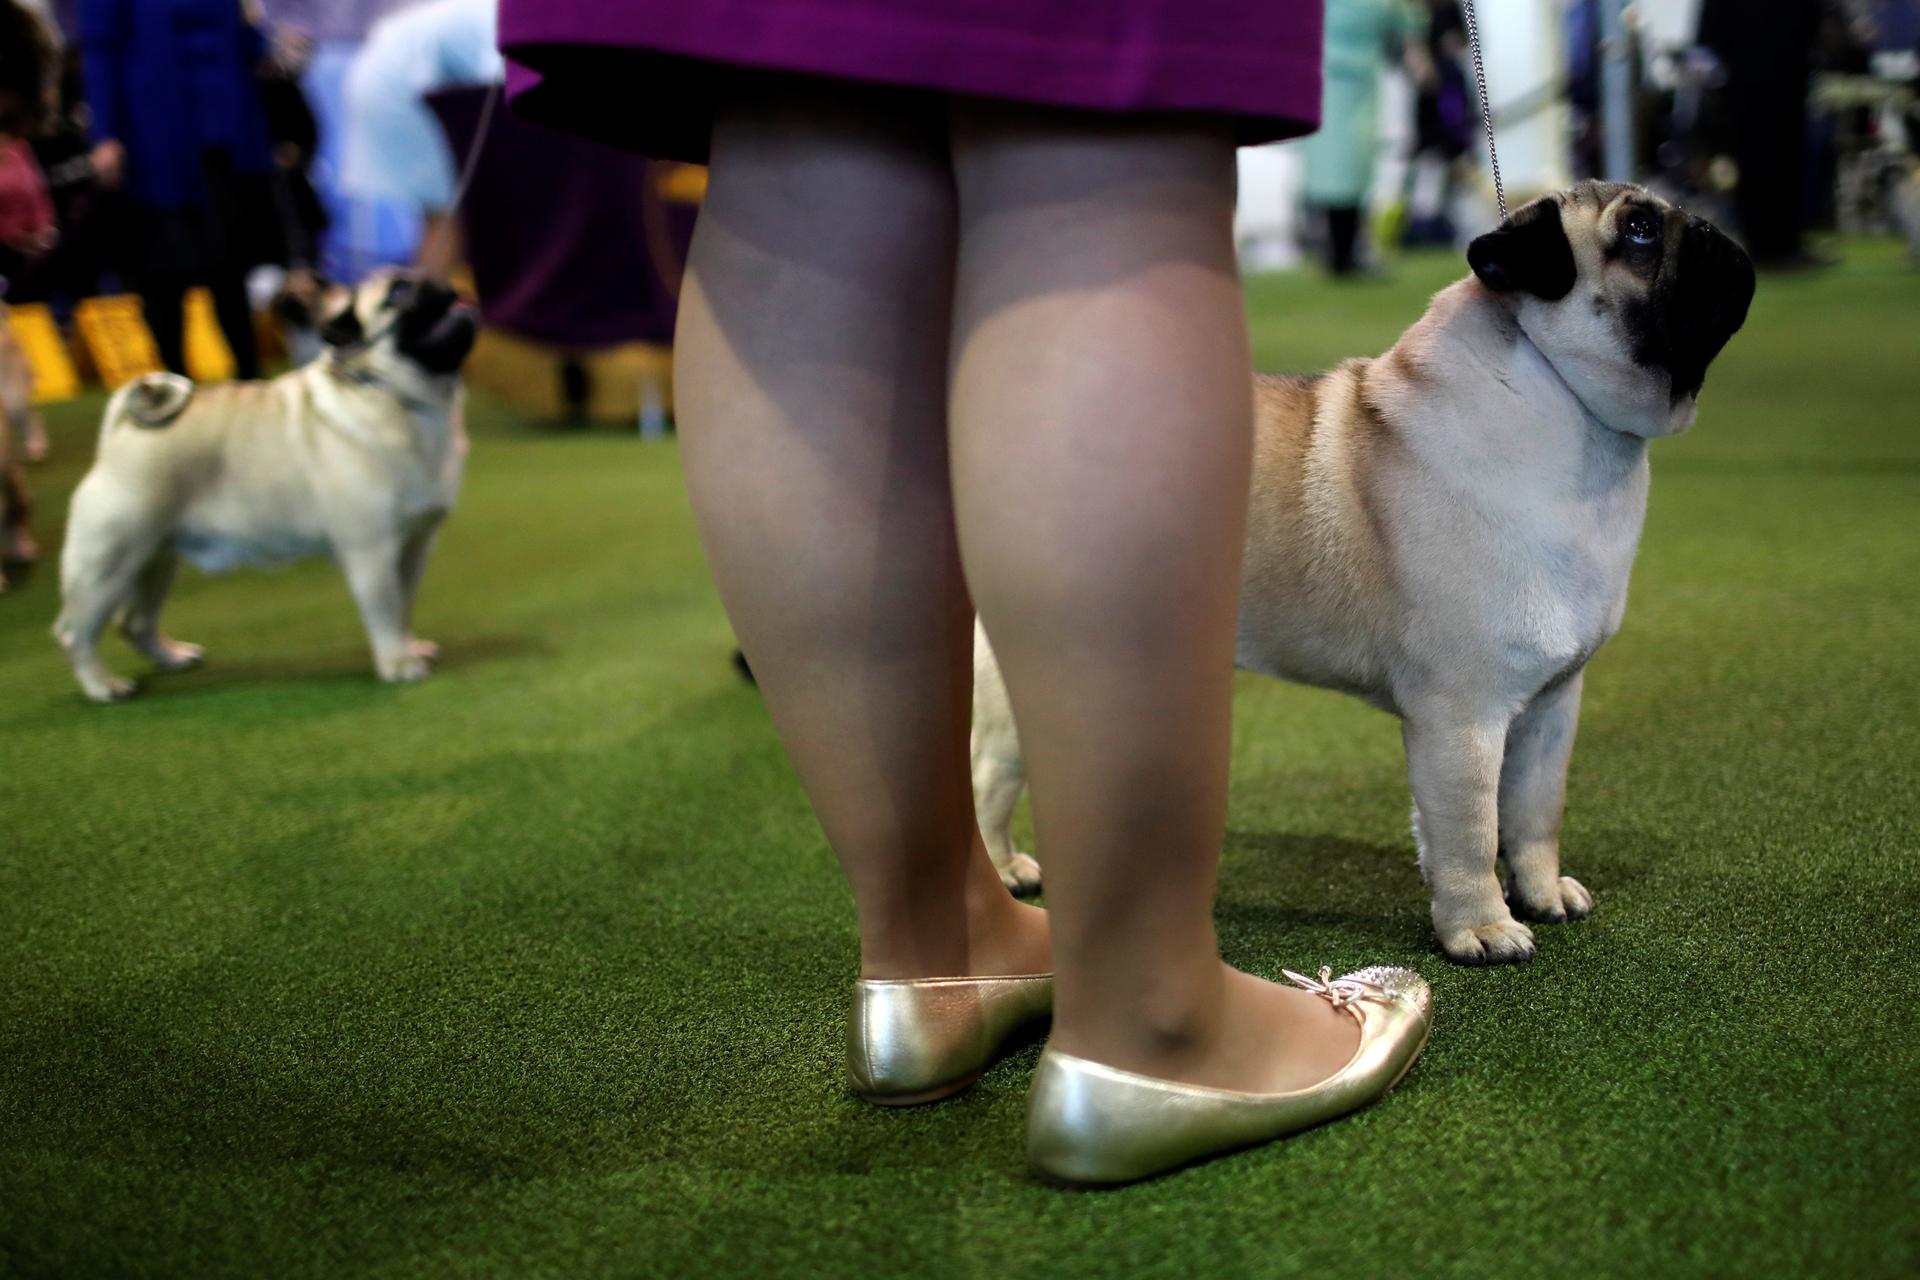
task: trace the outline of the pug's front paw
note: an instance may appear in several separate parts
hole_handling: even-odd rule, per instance
[[[1510,898],[1510,903],[1520,918],[1543,923],[1562,923],[1583,919],[1592,912],[1593,896],[1581,883],[1572,877],[1561,876],[1543,892],[1528,894],[1516,891]]]
[[[125,701],[137,693],[137,683],[132,679],[115,675],[104,675],[97,677],[82,677],[81,682],[84,694],[92,701],[101,704],[108,704]]]
[[[397,658],[381,664],[379,670],[379,676],[384,682],[392,684],[414,683],[425,679],[431,672],[431,664],[417,653],[409,651]]]
[[[1037,894],[1041,888],[1041,869],[1036,860],[1026,853],[1014,851],[1008,864],[997,868],[999,876],[1004,886],[1017,897]]]
[[[1508,915],[1504,918],[1467,926],[1438,929],[1439,942],[1447,956],[1456,963],[1473,966],[1527,962],[1533,958],[1535,947],[1534,938],[1530,929]]]

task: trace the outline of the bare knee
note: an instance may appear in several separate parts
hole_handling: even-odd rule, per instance
[[[723,103],[716,113],[711,146],[712,169],[701,220],[766,256],[844,278],[886,279],[903,267],[919,268],[922,247],[930,237],[950,246],[953,196],[942,121],[925,96],[889,89],[774,81]]]
[[[949,111],[952,160],[964,223],[969,234],[994,221],[1017,220],[1022,239],[1038,231],[1044,238],[1107,245],[1102,266],[1122,269],[1144,252],[1200,258],[1212,267],[1233,270],[1230,222],[1235,190],[1234,145],[1226,123],[1206,117],[1145,119],[959,99]],[[1091,264],[1059,263],[1055,270],[1069,277]],[[1033,283],[1048,288],[1061,281],[1042,277]]]

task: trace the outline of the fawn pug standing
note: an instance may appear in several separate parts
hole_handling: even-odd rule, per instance
[[[1585,664],[1619,627],[1646,506],[1649,439],[1689,428],[1706,367],[1743,322],[1755,283],[1748,257],[1717,229],[1637,187],[1590,182],[1531,203],[1468,249],[1474,275],[1438,293],[1425,316],[1382,358],[1350,361],[1320,378],[1259,378],[1254,478],[1241,592],[1237,664],[1244,669],[1355,694],[1402,717],[1420,860],[1442,949],[1463,964],[1528,960],[1533,934],[1516,916],[1553,923],[1587,915],[1592,899],[1580,882],[1560,874],[1558,834]],[[974,775],[979,823],[1004,881],[1016,889],[1038,885],[1039,865],[1013,849],[1006,831],[1023,782],[1019,743],[1002,679],[983,631],[976,633]]]
[[[61,568],[63,608],[54,630],[87,697],[106,703],[132,694],[134,683],[109,671],[98,654],[99,634],[116,614],[131,644],[160,670],[186,669],[202,660],[200,648],[165,637],[159,617],[179,557],[209,571],[330,554],[343,570],[362,617],[380,678],[393,683],[424,678],[438,650],[410,633],[412,607],[435,533],[457,497],[465,456],[459,371],[477,336],[474,315],[445,286],[406,274],[380,274],[359,285],[323,326],[324,358],[273,380],[199,388],[173,375],[153,375],[124,387],[107,405],[96,462],[75,492]]]

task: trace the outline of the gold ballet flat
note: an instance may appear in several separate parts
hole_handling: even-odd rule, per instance
[[[886,1106],[908,1106],[942,1099],[964,1090],[982,1074],[1014,1033],[1052,1013],[1052,974],[1027,976],[963,977],[856,981],[848,1037],[848,1069],[853,1091],[865,1101]]]
[[[1315,979],[1284,970],[1286,978],[1351,1013],[1360,1022],[1360,1045],[1347,1065],[1323,1082],[1306,1089],[1280,1093],[1253,1093],[1185,1084],[1121,1070],[1048,1048],[1040,1060],[1029,1101],[1029,1159],[1039,1173],[1056,1181],[1078,1185],[1110,1185],[1136,1181],[1215,1154],[1264,1142],[1326,1122],[1378,1100],[1402,1078],[1426,1044],[1431,1026],[1429,985],[1417,974],[1400,968],[1373,967],[1334,979],[1326,966]]]

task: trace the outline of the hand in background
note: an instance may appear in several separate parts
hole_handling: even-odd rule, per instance
[[[119,186],[124,174],[125,148],[118,140],[110,139],[97,143],[89,155],[97,181],[104,187],[113,188]]]
[[[273,30],[268,56],[268,70],[272,73],[296,78],[304,71],[313,53],[314,41],[308,33],[298,28],[280,25]]]
[[[1406,69],[1416,88],[1427,91],[1438,83],[1437,68],[1427,49],[1418,45],[1408,45],[1403,59]]]
[[[37,257],[50,252],[59,244],[60,234],[56,227],[48,226],[38,231],[27,235],[7,239],[5,243],[6,247],[29,258]]]

